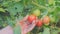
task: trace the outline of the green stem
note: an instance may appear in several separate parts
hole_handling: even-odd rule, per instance
[[[32,0],[32,4],[33,4],[41,8],[48,9],[44,6],[40,5],[33,1]]]

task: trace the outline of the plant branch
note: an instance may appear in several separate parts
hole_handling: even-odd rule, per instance
[[[33,4],[41,8],[48,9],[44,6],[40,5],[33,1],[32,0],[32,4]]]

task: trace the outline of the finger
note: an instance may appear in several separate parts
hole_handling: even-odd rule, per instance
[[[32,24],[36,23],[37,19],[37,16],[36,19],[32,21]]]
[[[26,33],[32,30],[35,26],[35,24],[28,24],[30,25],[26,25],[28,26],[23,29],[24,33]],[[34,20],[33,22],[35,22]]]
[[[27,22],[26,20],[21,20],[20,23],[20,25],[24,25],[28,23]]]
[[[38,21],[38,20],[35,20],[30,24],[27,26],[32,27],[36,26],[36,24]]]
[[[35,25],[38,21],[37,17],[36,20],[35,20],[31,23],[34,24],[35,22]]]
[[[31,23],[34,24],[36,23],[36,20],[35,20]]]
[[[32,24],[29,24],[27,30],[26,28],[26,32],[28,32],[32,30],[35,26],[36,24],[35,23],[35,19]]]
[[[27,32],[28,32],[34,29],[35,25],[35,24],[31,25],[30,25],[27,30]]]
[[[23,19],[23,21],[26,21],[28,19],[28,15],[26,15]]]
[[[31,23],[33,24],[28,25],[30,26],[30,30],[31,30],[36,26],[36,22],[39,20],[35,20]]]

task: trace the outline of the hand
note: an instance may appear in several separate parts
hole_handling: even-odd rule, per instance
[[[30,25],[27,19],[28,18],[28,14],[25,18],[24,16],[24,19],[20,21],[20,25],[22,30],[22,34],[26,34],[30,31],[35,27],[36,23],[37,20],[34,20]],[[36,17],[36,19],[37,19],[37,18]]]

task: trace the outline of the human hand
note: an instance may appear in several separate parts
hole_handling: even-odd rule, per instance
[[[29,23],[27,19],[28,18],[28,14],[27,16],[23,18],[24,19],[20,21],[20,25],[22,30],[22,34],[26,34],[34,28],[36,24],[37,20],[37,17],[35,21],[34,19],[31,24]]]

